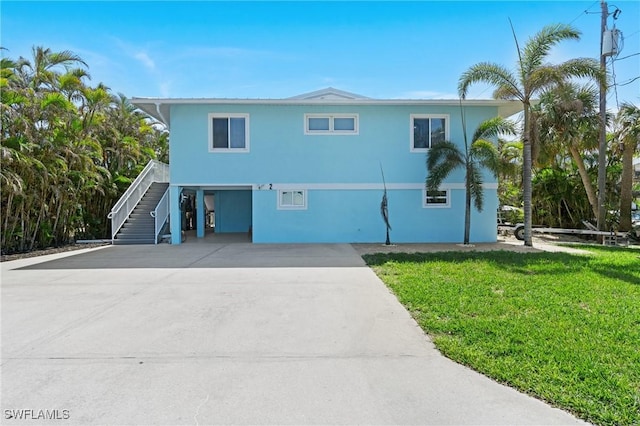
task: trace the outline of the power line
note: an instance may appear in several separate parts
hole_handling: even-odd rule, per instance
[[[640,79],[640,76],[638,76],[636,77],[624,82],[625,83],[618,83],[617,86],[625,86],[632,83],[637,80]]]
[[[635,53],[621,58],[614,58],[614,61],[617,61],[629,58],[635,56],[640,55],[640,51],[639,53]]]
[[[616,82],[616,74],[615,72],[614,61],[612,57],[611,64],[612,74],[614,91],[615,95],[616,105],[619,110],[619,106],[618,93],[617,88],[618,86]]]
[[[592,4],[569,23],[570,26],[572,24],[581,17],[586,14],[598,13],[600,12],[589,12],[588,10],[596,4],[598,3],[598,0],[597,0]]]

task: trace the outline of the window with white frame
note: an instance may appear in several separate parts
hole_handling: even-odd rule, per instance
[[[359,133],[358,124],[358,114],[305,114],[304,119],[305,121],[304,126],[305,134],[309,135],[320,134],[349,135],[355,135]]]
[[[449,115],[412,114],[410,117],[410,148],[412,152],[423,152],[438,143],[449,139]]]
[[[249,114],[225,113],[212,113],[208,115],[209,121],[209,150],[219,152],[249,152]]]
[[[306,190],[278,190],[278,209],[307,209],[306,198]]]
[[[450,207],[450,190],[445,190],[431,191],[424,189],[423,192],[423,207],[428,208],[443,208]]]

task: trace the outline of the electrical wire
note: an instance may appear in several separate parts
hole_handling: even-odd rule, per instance
[[[640,55],[640,51],[639,53],[636,53],[629,55],[626,56],[621,58],[614,58],[614,61],[617,61],[629,58],[635,56]]]
[[[633,78],[622,83],[617,84],[617,86],[625,86],[632,83],[637,80],[640,79],[640,76],[636,76],[638,77]]]
[[[619,110],[619,105],[618,92],[617,88],[618,86],[616,82],[616,76],[613,57],[612,59],[611,57],[611,66],[613,82],[616,104],[616,105]]]
[[[586,14],[589,14],[588,10],[592,8],[594,5],[598,3],[598,1],[597,0],[592,4],[569,23],[570,26],[572,24],[581,17]]]

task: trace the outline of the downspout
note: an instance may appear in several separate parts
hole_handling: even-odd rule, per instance
[[[158,102],[155,103],[156,109],[156,111],[161,120],[161,122],[165,125],[168,130],[170,127],[168,120],[167,121],[160,109],[160,105],[162,105]]]

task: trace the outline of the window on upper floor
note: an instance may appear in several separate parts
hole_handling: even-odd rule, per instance
[[[306,190],[279,190],[278,197],[278,209],[295,209],[302,210],[307,208],[306,203]]]
[[[358,114],[305,114],[304,118],[305,122],[304,130],[306,135],[325,134],[348,135],[355,135],[359,133],[358,124]]]
[[[249,114],[231,114],[211,113],[209,116],[209,150],[213,152],[249,152]]]
[[[414,114],[410,115],[410,150],[413,152],[424,152],[436,144],[449,139],[449,132],[448,125],[449,119],[448,115]]]
[[[441,208],[450,207],[450,191],[447,190],[429,191],[425,189],[423,191],[423,207],[428,208]]]

